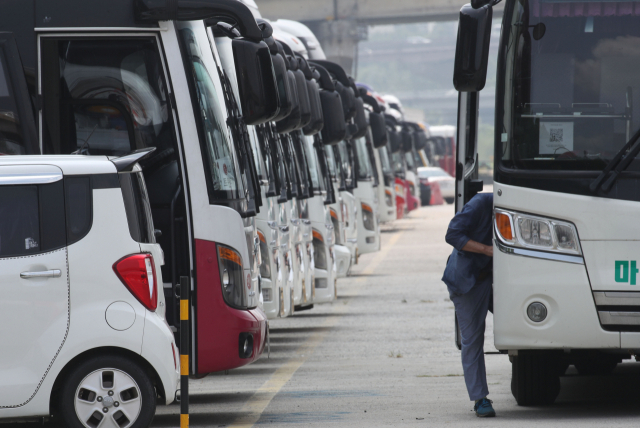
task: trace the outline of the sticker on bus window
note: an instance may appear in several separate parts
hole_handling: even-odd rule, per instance
[[[227,157],[216,159],[216,166],[218,170],[218,175],[220,178],[220,190],[236,190],[235,181],[235,175],[231,158]]]
[[[572,122],[540,122],[539,137],[539,154],[551,154],[560,155],[568,151],[573,151],[574,123]]]

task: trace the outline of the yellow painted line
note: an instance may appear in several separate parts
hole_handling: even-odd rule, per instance
[[[233,428],[251,428],[258,422],[262,414],[272,400],[305,362],[319,344],[323,341],[330,331],[327,327],[334,327],[340,319],[340,315],[347,312],[349,300],[342,305],[334,305],[331,313],[322,325],[323,331],[314,333],[296,350],[294,356],[280,367],[276,371],[254,394],[240,410],[241,415],[228,427]],[[393,235],[389,241],[375,256],[361,273],[363,275],[371,275],[404,233],[400,232]],[[360,277],[355,281],[356,285],[351,294],[355,296],[359,294],[364,287],[365,277]]]

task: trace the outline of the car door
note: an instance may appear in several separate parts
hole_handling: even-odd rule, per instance
[[[20,407],[26,404],[34,397],[65,342],[68,333],[70,314],[70,293],[67,258],[63,175],[61,169],[51,165],[8,165],[4,159],[0,164],[0,335],[2,341],[0,348],[0,408]]]
[[[0,317],[0,408],[19,407],[25,405],[34,397],[63,345],[68,331],[70,310],[66,241],[63,174],[59,167],[44,165],[9,165],[12,158],[3,156],[4,160],[0,166]],[[13,35],[5,32],[0,34],[0,154],[5,155],[39,153],[35,121],[21,62]]]

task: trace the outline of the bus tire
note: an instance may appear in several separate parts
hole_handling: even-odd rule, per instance
[[[67,428],[81,428],[104,425],[115,426],[126,426],[130,428],[145,428],[151,425],[156,409],[156,392],[149,374],[140,366],[128,358],[117,355],[103,355],[88,359],[81,363],[69,373],[62,387],[59,397],[59,410]],[[109,417],[111,421],[103,421]]]
[[[549,405],[554,403],[560,391],[560,361],[553,354],[539,353],[527,353],[520,351],[518,356],[512,356],[512,376],[511,387],[512,393],[518,405],[522,406],[541,405]]]

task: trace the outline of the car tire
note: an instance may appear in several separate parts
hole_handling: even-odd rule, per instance
[[[92,428],[96,426],[108,426],[132,428],[147,428],[155,416],[157,395],[151,379],[147,372],[130,359],[116,355],[104,355],[91,358],[81,363],[67,374],[58,398],[58,408],[67,428]],[[109,425],[102,422],[105,417],[111,419]]]
[[[454,203],[455,199],[456,198],[444,198],[447,204],[451,204]]]
[[[521,350],[519,355],[511,357],[512,361],[512,376],[511,387],[512,393],[518,405],[522,406],[543,405],[549,405],[554,403],[560,391],[560,376],[562,360],[555,355],[541,352],[533,353],[525,353]]]

